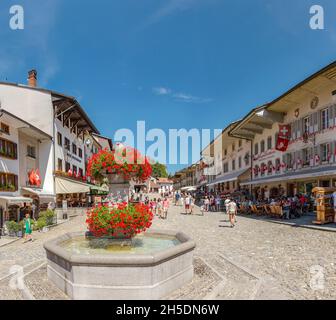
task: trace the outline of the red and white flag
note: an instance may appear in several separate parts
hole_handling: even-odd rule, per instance
[[[288,139],[284,139],[279,137],[277,142],[276,149],[277,150],[283,152],[285,152],[287,149],[289,144],[289,140]]]
[[[279,125],[279,138],[290,140],[291,134],[291,129],[290,125]]]

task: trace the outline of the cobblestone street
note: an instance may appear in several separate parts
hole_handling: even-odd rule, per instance
[[[193,237],[197,244],[195,255],[195,276],[193,282],[166,298],[171,299],[336,299],[336,285],[335,266],[336,246],[335,233],[308,229],[273,223],[266,221],[249,217],[239,217],[237,226],[233,229],[229,228],[226,215],[221,213],[207,213],[203,217],[198,210],[191,216],[182,214],[182,208],[172,206],[169,212],[167,220],[155,219],[153,228],[181,230]],[[46,279],[45,254],[43,247],[43,242],[66,232],[85,230],[84,217],[76,217],[69,222],[59,226],[46,233],[34,233],[35,240],[33,243],[23,244],[23,239],[0,248],[0,299],[65,299],[67,298]],[[9,288],[11,268],[14,264],[24,267],[25,279],[25,290],[14,290]],[[323,288],[312,289],[311,285],[315,285],[318,274],[314,273],[317,265],[323,268],[322,279]]]

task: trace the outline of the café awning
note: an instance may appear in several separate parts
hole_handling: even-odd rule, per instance
[[[69,179],[58,177],[56,177],[55,180],[56,190],[56,194],[64,194],[85,193],[89,193],[90,191],[91,186],[85,183],[80,182],[78,181],[74,181]]]
[[[233,173],[222,176],[219,177],[209,184],[208,185],[208,186],[212,186],[218,184],[234,181],[238,180],[239,177],[243,175],[251,169],[245,169]]]
[[[0,196],[0,201],[5,202],[9,205],[19,205],[25,203],[32,203],[33,201],[32,199],[27,197],[23,197],[17,196],[18,197],[10,196]]]
[[[313,169],[309,168],[298,172],[299,171],[294,171],[279,175],[275,176],[267,177],[263,178],[255,179],[252,181],[244,183],[241,183],[242,186],[253,185],[258,185],[267,183],[271,183],[289,181],[307,179],[313,179],[313,178],[317,179],[320,177],[328,177],[335,176],[336,174],[336,166],[330,166],[332,167],[317,168]]]

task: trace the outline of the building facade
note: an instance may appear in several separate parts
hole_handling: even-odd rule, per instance
[[[86,181],[86,170],[87,158],[89,154],[86,143],[86,136],[91,136],[93,142],[100,146],[97,138],[92,135],[99,135],[99,132],[75,98],[37,87],[37,74],[34,70],[29,72],[28,85],[22,85],[11,83],[0,83],[0,99],[1,103],[0,118],[0,167],[0,229],[7,220],[20,220],[18,209],[28,203],[34,203],[37,210],[45,209],[52,203],[59,207],[64,206],[64,200],[67,206],[82,206],[87,205],[86,195],[90,193],[93,184]],[[107,144],[112,146],[112,142],[108,140]],[[103,141],[108,138],[101,137]]]
[[[328,187],[336,186],[336,64],[333,63],[305,80],[272,102],[254,110],[242,120],[240,124],[231,130],[231,134],[236,137],[244,137],[251,140],[253,153],[252,176],[251,181],[246,183],[251,189],[255,197],[263,198],[266,194],[273,198],[284,195],[291,196],[300,193],[311,194],[312,189],[317,186]],[[281,129],[289,132],[287,145],[285,149],[279,148],[279,135],[283,136]]]

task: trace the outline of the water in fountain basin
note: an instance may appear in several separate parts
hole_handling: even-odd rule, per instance
[[[139,235],[131,240],[131,245],[124,245],[117,243],[113,240],[109,239],[98,239],[101,245],[97,246],[96,243],[93,246],[91,240],[87,239],[83,236],[76,237],[61,243],[61,246],[71,253],[76,254],[85,254],[89,255],[96,254],[121,254],[125,253],[130,254],[142,254],[155,253],[175,246],[181,243],[177,238],[173,237],[166,236],[160,235],[150,235]]]

